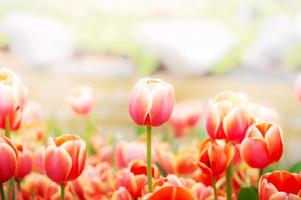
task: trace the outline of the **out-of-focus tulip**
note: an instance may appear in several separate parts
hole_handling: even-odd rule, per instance
[[[177,154],[176,161],[177,169],[177,173],[183,175],[189,175],[193,173],[194,171],[198,170],[198,168],[194,163],[198,161],[199,154],[198,149],[199,148],[192,146],[194,147],[188,147],[180,149]]]
[[[294,86],[294,92],[299,101],[301,101],[301,74],[297,76]]]
[[[250,167],[263,169],[270,164],[277,161],[281,158],[283,150],[282,132],[280,128],[277,124],[264,122],[255,124],[249,128],[248,132],[246,137],[242,143],[240,152],[243,159]]]
[[[130,95],[129,100],[129,113],[131,117],[138,125],[151,126],[159,126],[167,122],[171,115],[174,103],[174,92],[173,87],[169,84],[159,79],[143,78],[137,82]]]
[[[1,135],[0,138],[0,183],[3,183],[7,181],[13,177],[17,166],[18,153],[16,148],[14,144],[6,137]]]
[[[206,121],[206,127],[207,131],[211,138],[218,139],[226,139],[232,141],[240,142],[244,139],[246,132],[248,128],[254,121],[251,115],[249,110],[248,101],[245,95],[241,93],[235,93],[226,91],[218,94],[212,102],[210,103]]]
[[[74,111],[76,113],[82,115],[86,115],[90,113],[92,109],[95,99],[93,91],[91,87],[87,86],[80,86],[76,88],[75,88],[68,94],[67,99],[68,102]]]
[[[202,106],[200,101],[194,100],[187,100],[182,102],[175,104],[172,114],[169,121],[172,126],[173,127],[175,132],[175,136],[178,137],[184,136],[187,132],[188,130],[186,129],[191,128],[192,128],[196,126],[200,120],[202,112]]]
[[[27,91],[22,81],[19,76],[10,70],[6,68],[1,68],[0,71],[0,114],[3,118],[4,117],[11,115],[17,108],[23,108],[25,104],[27,93]]]
[[[217,176],[223,173],[227,168],[231,162],[234,156],[235,150],[234,151],[234,146],[228,143],[226,144],[225,145],[224,141],[212,141],[211,139],[207,139],[202,142],[200,146],[200,155],[199,162],[197,163],[200,168],[203,172],[211,175],[212,176]]]
[[[256,120],[258,122],[262,122],[266,121],[271,122],[277,122],[278,116],[277,112],[272,108],[257,104],[251,102],[250,107],[252,114]]]
[[[45,121],[45,116],[43,107],[38,102],[34,101],[28,101],[25,105],[24,110],[23,108],[22,120],[22,124],[24,124],[28,125],[43,121],[44,119]]]
[[[8,123],[10,130],[15,131],[19,129],[21,124],[22,112],[21,108],[19,106],[17,109],[13,111],[7,116],[9,119],[9,125]],[[7,126],[6,121],[4,117],[1,121],[2,122],[0,128],[5,130],[6,128],[6,124]]]
[[[84,141],[80,139],[77,135],[66,135],[68,134],[55,138],[49,138],[48,145],[46,149],[45,162],[44,160],[46,175],[52,180],[58,184],[62,184],[75,179],[81,174],[84,168],[86,159],[86,145]]]
[[[145,144],[141,142],[129,142],[121,141],[116,145],[115,154],[115,161],[118,168],[124,168],[128,166],[133,160],[146,160],[146,155]]]
[[[141,197],[142,193],[144,189],[147,184],[147,166],[145,162],[141,160],[137,160],[132,162],[128,169],[123,169],[117,177],[117,186],[120,187],[124,187],[130,192],[133,197]],[[158,168],[154,165],[152,165],[152,176],[154,179],[159,177],[159,172]]]
[[[111,198],[111,200],[131,200],[133,199],[129,192],[125,189],[127,188],[121,187],[119,188],[118,189],[118,190],[114,192]]]
[[[143,199],[148,200],[168,200],[166,199],[173,200],[193,200],[195,199],[192,193],[185,186],[177,177],[173,175],[170,175],[165,178],[161,179],[158,179],[154,184],[154,192],[145,196]]]
[[[17,166],[15,172],[15,178],[17,179],[21,179],[23,178],[31,172],[33,167],[33,162],[31,153],[28,149],[21,145],[17,145],[18,155]]]
[[[301,198],[301,175],[293,173],[290,173],[286,171],[274,171],[274,172],[267,174],[263,175],[260,179],[259,184],[259,199],[262,200],[300,200]]]
[[[45,154],[45,150],[46,152],[45,148],[40,147],[36,149],[33,154],[33,171],[41,174],[46,174],[44,164]]]

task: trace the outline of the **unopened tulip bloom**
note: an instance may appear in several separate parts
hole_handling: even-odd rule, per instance
[[[16,148],[14,144],[6,137],[1,135],[0,138],[0,183],[3,183],[7,181],[13,177],[14,176],[17,165],[18,153]]]
[[[19,129],[21,124],[22,112],[21,108],[19,106],[17,109],[10,113],[7,117],[9,119],[9,123],[7,123],[4,117],[1,121],[2,123],[0,124],[0,128],[6,130],[6,128],[8,128],[13,131],[15,131]],[[8,125],[10,127],[5,127]]]
[[[256,168],[262,169],[266,167],[270,164],[277,161],[281,158],[283,150],[282,132],[280,128],[277,124],[272,123],[262,122],[263,123],[258,123],[251,126],[248,131],[245,139],[241,144],[241,148],[240,150],[242,159],[251,167]]]
[[[259,200],[300,200],[301,198],[301,175],[293,173],[290,173],[286,171],[274,171],[274,172],[267,174],[263,175],[260,179],[259,184]]]
[[[0,71],[0,114],[3,118],[11,114],[15,111],[18,107],[23,108],[26,100],[27,91],[22,81],[17,74],[6,68],[1,68]]]
[[[78,87],[73,89],[67,97],[67,100],[70,105],[74,111],[76,113],[82,115],[86,115],[90,113],[94,104],[95,99],[93,91],[91,87],[87,86],[80,86]]]
[[[188,130],[186,129],[191,128],[192,128],[196,126],[200,120],[202,112],[202,106],[200,101],[194,100],[188,100],[175,104],[172,114],[169,121],[173,128],[174,128],[176,137],[180,137],[185,135],[186,134]]]
[[[167,122],[171,115],[174,103],[174,94],[173,87],[169,84],[159,79],[144,78],[139,80],[133,89],[130,95],[129,100],[129,113],[132,118],[138,125],[151,126],[159,126]]]
[[[68,134],[55,138],[49,138],[48,147],[47,145],[44,163],[45,167],[46,174],[50,179],[58,184],[64,184],[69,181],[76,179],[82,172],[84,168],[86,159],[86,145],[84,141],[80,139],[77,135],[66,135]]]
[[[15,178],[17,179],[21,179],[25,177],[27,175],[32,171],[33,165],[32,155],[30,151],[28,149],[21,145],[16,145],[18,153],[19,156],[17,160],[17,166],[15,172]]]
[[[248,105],[248,101],[245,95],[241,93],[235,93],[227,91],[218,94],[215,98],[210,104],[207,116],[206,123],[206,129],[211,138],[216,139],[225,139],[231,141],[241,142],[244,138],[247,130],[249,126],[253,123],[253,119],[249,111]]]
[[[226,144],[222,141],[217,141],[221,143],[216,142],[211,140],[212,139],[207,139],[202,142],[200,146],[200,155],[199,162],[197,163],[200,168],[203,172],[208,174],[212,176],[217,176],[222,174],[227,168],[232,160],[234,156],[235,151],[234,147],[230,144]]]

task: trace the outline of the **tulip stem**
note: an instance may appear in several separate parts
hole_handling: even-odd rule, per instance
[[[152,176],[151,159],[151,145],[152,139],[151,130],[151,126],[147,126],[147,172],[148,188],[148,192],[152,192]]]
[[[0,188],[1,200],[5,200],[5,196],[3,187],[3,183],[0,183]]]
[[[233,166],[232,161],[231,161],[226,171],[226,186],[227,200],[231,200],[232,198],[232,172],[233,174],[232,170],[233,172],[232,168]]]
[[[60,199],[63,200],[64,200],[65,196],[65,190],[64,192],[65,186],[65,184],[63,183],[60,185],[61,191]]]
[[[9,116],[6,116],[5,119],[5,136],[8,138],[10,138],[10,121]]]
[[[217,194],[216,181],[216,177],[212,175],[212,184],[214,191],[214,200],[217,200]]]

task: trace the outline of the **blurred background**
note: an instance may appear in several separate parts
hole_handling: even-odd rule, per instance
[[[79,131],[67,125],[74,122],[74,116],[66,104],[65,95],[70,88],[84,84],[92,86],[95,90],[97,101],[92,114],[94,122],[103,134],[114,134],[122,138],[130,137],[136,129],[127,113],[127,100],[129,92],[138,79],[145,76],[159,77],[174,85],[177,100],[192,98],[201,99],[205,106],[218,92],[225,90],[237,91],[246,93],[250,100],[274,108],[279,114],[279,122],[283,128],[285,140],[285,161],[291,163],[301,159],[301,132],[301,107],[293,93],[293,83],[301,68],[301,0],[184,0],[88,0],[1,0],[0,7],[0,66],[6,66],[17,72],[28,87],[30,99],[38,101],[46,108],[50,120],[63,131]]]

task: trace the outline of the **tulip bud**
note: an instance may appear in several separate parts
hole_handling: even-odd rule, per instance
[[[259,184],[259,200],[296,200],[301,199],[301,175],[293,173],[290,173],[286,171],[274,171],[274,172],[263,175],[260,179]]]
[[[232,141],[240,142],[244,139],[246,132],[248,128],[253,122],[252,116],[250,115],[248,105],[248,101],[245,95],[240,93],[235,93],[227,91],[222,92],[215,97],[214,101],[211,102],[209,108],[206,121],[206,127],[207,131],[211,138],[216,139],[226,139]]]
[[[262,169],[266,167],[270,164],[279,160],[281,157],[283,151],[282,132],[278,125],[272,123],[262,122],[263,123],[258,123],[251,126],[248,131],[246,137],[242,143],[240,151],[242,158],[250,167]]]
[[[67,97],[67,100],[70,105],[74,111],[76,113],[82,115],[86,115],[90,113],[94,103],[95,99],[93,92],[91,87],[87,86],[80,86],[78,87],[73,89]]]
[[[159,79],[144,78],[138,81],[132,91],[129,98],[129,113],[131,117],[138,125],[151,126],[159,126],[167,122],[171,115],[174,103],[174,94],[173,87],[169,84]]]
[[[63,135],[56,138],[49,138],[49,143],[46,149],[45,162],[44,160],[45,169],[47,176],[52,180],[58,184],[66,183],[67,181],[71,181],[77,178],[82,172],[84,168],[86,159],[86,145],[84,141],[80,139],[77,135]]]
[[[231,162],[234,156],[235,151],[234,147],[230,144],[225,144],[224,141],[217,141],[221,143],[218,143],[209,139],[207,139],[202,142],[200,146],[200,155],[199,162],[197,163],[200,168],[203,172],[212,176],[217,176],[222,174],[227,168]]]
[[[17,149],[19,157],[18,157],[16,170],[15,171],[15,178],[17,179],[21,179],[23,178],[31,172],[33,167],[33,162],[31,152],[21,145],[17,145]]]
[[[4,136],[0,136],[0,179],[0,183],[3,183],[7,181],[13,177],[17,166],[18,153],[16,148],[12,142],[6,137]]]

